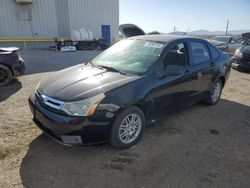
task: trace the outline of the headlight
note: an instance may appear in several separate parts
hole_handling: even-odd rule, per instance
[[[242,56],[242,52],[238,49],[236,50],[234,55],[240,57],[238,56]]]
[[[101,101],[105,98],[105,94],[103,93],[100,94],[95,96],[81,101],[73,102],[65,102],[62,108],[63,111],[70,115],[79,116],[88,116],[93,115],[97,107]]]

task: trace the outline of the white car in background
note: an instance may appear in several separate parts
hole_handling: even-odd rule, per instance
[[[208,41],[210,42],[214,45],[221,50],[229,53],[230,54],[234,54],[236,50],[237,49],[242,46],[242,41],[241,37],[227,36],[215,36],[215,37]]]

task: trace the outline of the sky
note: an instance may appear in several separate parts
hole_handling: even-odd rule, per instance
[[[212,31],[225,31],[227,21],[229,18],[229,30],[250,30],[250,0],[120,0],[120,24],[128,23],[132,23],[137,25],[147,32],[154,31],[158,31],[163,33],[172,32],[176,26],[177,31],[192,31],[202,29]]]

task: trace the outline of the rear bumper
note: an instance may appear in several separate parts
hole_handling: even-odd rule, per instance
[[[60,114],[50,111],[42,106],[33,97],[29,97],[29,106],[31,111],[33,115],[33,120],[36,125],[47,135],[57,142],[58,142],[64,145],[87,145],[105,142],[109,140],[110,134],[112,127],[113,122],[113,118],[106,118],[106,112],[99,112],[95,113],[92,117],[79,117],[71,116]]]
[[[12,70],[13,68],[14,77],[20,76],[24,74],[25,70],[25,67],[24,60],[20,58],[15,64],[14,63]]]

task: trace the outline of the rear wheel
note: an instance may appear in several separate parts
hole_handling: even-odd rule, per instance
[[[0,88],[1,86],[5,86],[7,85],[12,81],[13,77],[11,70],[7,67],[8,66],[3,65],[0,64]]]
[[[212,105],[218,104],[217,103],[219,100],[222,92],[223,84],[221,80],[222,79],[218,79],[214,84],[210,91],[209,96],[203,101],[207,104]]]
[[[130,107],[119,114],[114,123],[112,130],[111,137],[110,141],[113,146],[119,149],[125,149],[130,147],[137,143],[140,139],[142,135],[145,125],[145,118],[143,113],[139,108],[135,107]]]

